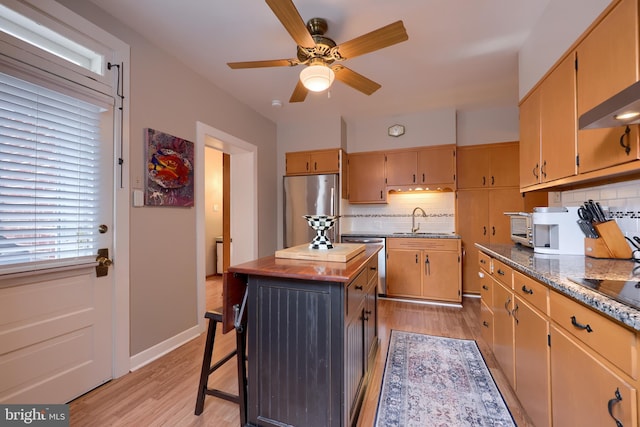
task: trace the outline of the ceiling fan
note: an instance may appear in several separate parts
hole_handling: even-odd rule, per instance
[[[328,28],[326,20],[321,18],[312,18],[305,24],[292,0],[265,0],[297,45],[297,58],[227,63],[230,68],[237,69],[307,65],[300,73],[300,77],[289,102],[304,102],[309,90],[319,92],[327,89],[333,82],[334,78],[367,95],[374,93],[381,85],[340,64],[333,64],[408,40],[408,36],[402,21],[397,21],[339,45],[324,35]]]

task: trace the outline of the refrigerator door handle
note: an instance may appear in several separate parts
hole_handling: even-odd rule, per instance
[[[330,215],[333,216],[335,215],[335,206],[334,191],[335,191],[334,187],[331,187],[330,191],[331,195],[331,205],[330,209],[331,209]]]

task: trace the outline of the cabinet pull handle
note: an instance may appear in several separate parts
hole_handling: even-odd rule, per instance
[[[506,311],[509,316],[511,316],[512,312],[509,310],[508,305],[509,305],[511,301],[511,297],[509,297],[505,302],[504,306]]]
[[[519,322],[519,319],[517,317],[517,313],[519,309],[519,305],[517,303],[511,313],[516,323],[516,326]]]
[[[496,232],[495,226],[492,226],[492,235],[495,236]]]
[[[413,183],[416,183],[416,174],[413,174]]]
[[[593,332],[593,330],[590,326],[589,324],[584,325],[578,322],[577,321],[575,316],[571,316],[571,322],[573,326],[577,328],[582,330],[586,330],[589,333]]]
[[[616,418],[615,417],[612,412],[613,406],[614,405],[622,400],[622,398],[618,388],[617,388],[614,394],[616,396],[608,401],[608,411],[610,416],[615,422],[617,427],[623,427],[623,425],[621,421]]]
[[[365,311],[364,313],[368,315],[372,314],[372,311],[370,310],[365,310]]]
[[[625,154],[629,155],[631,149],[630,140],[630,129],[628,125],[627,125],[624,133],[621,135],[620,140],[620,144],[625,150]],[[624,141],[625,135],[627,138],[627,142],[625,145]]]
[[[310,165],[309,162],[306,162],[306,170],[309,171],[310,169],[309,170]]]
[[[380,198],[382,201],[383,197],[383,191],[380,191]]]
[[[415,256],[415,260],[416,264],[419,263],[419,257],[417,253]]]
[[[526,285],[522,285],[522,288],[521,288],[523,292],[528,294],[531,295],[534,293],[532,289],[527,288]]]
[[[532,170],[532,172],[535,178],[537,179],[539,178],[538,171],[539,166],[537,162],[535,166]]]
[[[484,327],[489,327],[489,325],[487,321],[483,321],[483,323],[482,323]]]
[[[546,179],[547,176],[546,171],[546,159],[543,163],[542,167],[541,168],[541,172],[542,176]]]
[[[494,176],[491,176],[491,184],[492,186],[495,185],[495,180]]]
[[[428,254],[425,254],[425,274],[430,275],[430,263]]]
[[[499,269],[497,270],[497,274],[504,276],[505,274],[505,272],[503,270]]]
[[[486,265],[486,260],[485,259],[481,259],[480,262],[480,263],[484,265],[485,263]]]
[[[422,173],[422,183],[424,183],[426,178],[425,175],[425,173]]]
[[[482,285],[482,287],[483,289],[488,291],[489,289],[486,285]]]
[[[484,175],[482,178],[482,186],[485,186],[486,184],[486,178]]]
[[[363,290],[363,286],[361,285],[355,285],[355,289],[358,290]]]
[[[487,233],[487,229],[486,226],[483,226],[483,235],[487,236],[486,235]]]
[[[370,266],[370,270],[372,271],[376,271],[377,269],[377,268],[372,266],[371,268]]]

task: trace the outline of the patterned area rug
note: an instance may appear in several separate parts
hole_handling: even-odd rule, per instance
[[[512,427],[516,425],[487,367],[475,341],[440,337],[392,330],[376,417],[376,427],[422,427],[429,426],[448,427],[471,426],[508,426]]]

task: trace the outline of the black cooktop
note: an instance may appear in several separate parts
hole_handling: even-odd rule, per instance
[[[619,280],[599,279],[577,278],[569,278],[569,280],[589,288],[613,299],[619,302],[635,308],[640,309],[640,281],[636,280]]]

